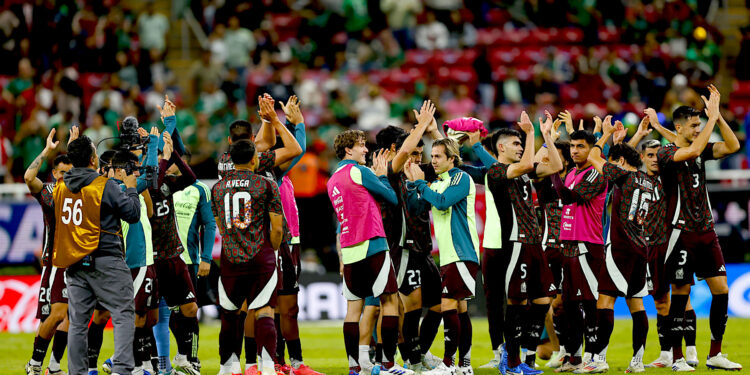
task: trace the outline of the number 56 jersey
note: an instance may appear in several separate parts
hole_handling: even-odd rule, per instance
[[[271,248],[270,241],[270,224],[269,213],[284,215],[278,190],[276,183],[249,170],[233,170],[225,172],[224,177],[212,187],[212,208],[222,240],[222,262],[226,261],[236,264],[248,262],[264,248]]]

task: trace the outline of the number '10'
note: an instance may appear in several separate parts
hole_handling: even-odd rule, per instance
[[[237,192],[233,194],[227,192],[224,196],[224,208],[225,224],[227,229],[231,229],[233,225],[237,228],[243,230],[249,226],[251,222],[251,195],[247,192]],[[241,208],[240,200],[244,200],[244,215],[240,216],[240,206]]]

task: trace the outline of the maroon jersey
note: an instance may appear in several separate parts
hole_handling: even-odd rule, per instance
[[[550,178],[546,178],[541,181],[534,184],[537,191],[537,195],[539,204],[542,208],[542,212],[544,217],[543,221],[545,225],[542,242],[543,246],[559,249],[562,243],[559,238],[560,232],[560,227],[562,212],[562,201],[558,196],[553,186]]]
[[[663,184],[659,175],[647,175],[654,188],[653,195],[653,200],[650,206],[648,215],[644,224],[647,241],[650,246],[661,245],[667,242],[667,237],[668,225],[666,219],[668,201],[665,198]]]
[[[264,248],[270,248],[270,224],[269,213],[275,213],[283,216],[283,212],[278,188],[273,180],[261,176],[249,170],[233,170],[225,172],[225,176],[212,187],[212,207],[222,239],[222,262],[227,261],[234,264],[247,263]]]
[[[646,217],[650,214],[649,208],[653,199],[653,184],[647,174],[641,171],[629,171],[611,163],[607,163],[602,167],[603,176],[614,184],[610,233],[611,241],[614,247],[622,246],[626,240],[639,247],[645,248],[647,244],[644,228]]]
[[[162,159],[159,164],[159,188],[148,188],[153,204],[153,216],[149,219],[152,229],[152,240],[155,260],[162,260],[180,256],[184,249],[179,236],[174,209],[173,194],[191,185],[195,180],[195,176],[180,157],[173,153],[173,158],[183,174],[179,176],[163,175],[170,165],[168,160]]]
[[[45,226],[44,243],[42,255],[42,264],[45,266],[50,266],[50,255],[54,245],[55,216],[53,196],[54,183],[45,183],[41,191],[32,195],[40,204],[42,209],[44,222]]]
[[[432,251],[432,237],[430,229],[430,221],[429,210],[425,210],[409,205],[409,191],[407,187],[408,177],[402,172],[394,173],[389,162],[388,173],[388,179],[398,198],[399,206],[394,206],[387,203],[379,202],[383,219],[384,227],[390,248],[394,249],[394,245],[406,248],[411,251],[422,253],[428,253]],[[434,168],[429,164],[420,164],[421,169],[426,173],[425,181],[432,181],[437,178],[434,172]]]
[[[262,174],[273,169],[275,162],[275,151],[265,151],[258,154],[259,162],[258,167],[256,170],[257,173]],[[218,168],[218,173],[219,179],[223,179],[227,172],[235,170],[234,164],[231,159],[231,157],[227,151],[219,157]]]
[[[541,232],[536,217],[532,195],[531,179],[535,177],[535,173],[525,175],[512,179],[508,179],[507,172],[509,164],[497,162],[488,169],[488,187],[493,195],[500,219],[503,242],[512,241],[530,244],[541,244]]]
[[[699,232],[713,230],[714,224],[706,187],[705,168],[705,161],[714,159],[713,154],[713,143],[708,143],[701,155],[697,159],[680,162],[674,162],[674,156],[679,147],[674,144],[669,144],[660,148],[657,155],[666,197],[669,199],[667,214],[667,219],[675,228],[693,232]]]

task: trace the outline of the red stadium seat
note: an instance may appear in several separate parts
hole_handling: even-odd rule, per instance
[[[434,53],[433,51],[424,50],[416,49],[411,50],[407,50],[405,54],[405,61],[403,65],[407,67],[424,67],[428,65],[433,61]]]
[[[584,34],[582,30],[578,28],[566,28],[561,31],[561,40],[567,43],[575,44],[576,43],[582,43]]]
[[[619,42],[620,38],[620,32],[618,29],[605,26],[603,26],[598,29],[598,37],[601,43],[615,43]]]
[[[457,66],[468,67],[473,66],[474,63],[478,55],[477,51],[473,49],[468,49],[464,50],[449,50],[435,51],[433,62],[437,68],[445,66],[459,67]]]
[[[438,83],[442,85],[459,84],[463,84],[469,86],[472,91],[478,83],[478,77],[475,70],[470,67],[441,67],[437,72]]]

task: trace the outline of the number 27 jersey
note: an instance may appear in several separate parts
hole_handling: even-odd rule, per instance
[[[282,206],[276,183],[249,170],[232,170],[226,172],[222,179],[217,182],[212,188],[212,209],[217,221],[217,226],[222,237],[222,258],[234,264],[249,262],[262,248],[270,248],[270,224],[269,213],[283,214]]]

